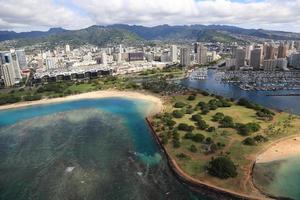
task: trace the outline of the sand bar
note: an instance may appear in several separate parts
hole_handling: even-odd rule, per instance
[[[299,136],[291,138],[285,139],[284,139],[273,144],[265,151],[257,157],[256,162],[257,163],[263,163],[275,161],[279,160],[283,160],[290,157],[295,156],[300,156],[300,136]]]
[[[104,98],[117,97],[131,99],[136,99],[148,101],[153,102],[154,106],[151,106],[151,108],[148,113],[151,115],[160,112],[163,108],[163,104],[161,99],[155,96],[140,92],[126,91],[108,90],[104,90],[102,91],[98,91],[85,93],[63,97],[58,98],[44,99],[33,101],[20,102],[13,104],[9,104],[0,106],[0,110],[13,109],[20,108],[28,106],[41,105],[45,104],[58,103],[62,102],[79,100],[84,99],[93,99]]]

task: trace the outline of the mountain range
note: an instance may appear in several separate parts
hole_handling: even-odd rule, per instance
[[[87,44],[87,43],[100,46],[108,44],[121,43],[133,43],[139,41],[150,41],[154,40],[165,41],[182,41],[186,40],[210,42],[237,42],[239,43],[252,40],[270,39],[277,40],[300,40],[300,33],[277,31],[258,29],[246,29],[234,26],[220,25],[202,25],[176,26],[162,25],[151,27],[122,24],[114,24],[116,25],[100,26],[96,25],[86,28],[78,30],[68,30],[61,28],[52,28],[47,31],[40,31],[22,32],[18,33],[13,31],[0,31],[0,41],[8,41],[13,40],[16,46],[23,46],[36,44],[55,45],[62,43],[69,43],[75,45]]]

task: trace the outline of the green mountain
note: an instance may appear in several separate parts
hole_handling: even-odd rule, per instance
[[[198,33],[198,36],[197,41],[202,42],[212,42],[229,43],[235,42],[239,43],[243,43],[246,42],[242,40],[232,36],[227,33],[225,33],[213,30],[203,30]]]
[[[19,47],[20,46],[25,46],[39,44],[43,46],[52,47],[62,44],[69,44],[73,46],[77,46],[87,44],[92,44],[98,46],[103,46],[107,44],[121,44],[119,43],[127,44],[134,43],[138,41],[142,41],[142,39],[134,33],[130,32],[126,30],[118,29],[105,28],[97,26],[92,26],[85,29],[77,30],[73,31],[67,30],[63,32],[40,37],[28,38],[20,39],[16,40],[15,46]]]

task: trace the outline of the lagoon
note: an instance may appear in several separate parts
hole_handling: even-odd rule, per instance
[[[159,149],[151,134],[149,128],[144,119],[152,103],[140,100],[117,98],[104,98],[100,99],[79,100],[52,104],[31,106],[27,107],[0,111],[0,199],[6,200],[17,199],[102,199],[199,199],[208,199],[200,195],[192,192],[175,178],[167,164],[165,157]]]

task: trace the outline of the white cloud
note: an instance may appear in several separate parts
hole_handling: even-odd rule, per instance
[[[0,13],[0,29],[26,30],[43,29],[47,29],[51,27],[81,28],[86,24],[91,26],[92,22],[89,17],[84,17],[80,16],[75,12],[69,8],[55,4],[53,1],[43,0],[21,0],[23,1],[15,0],[0,0],[0,6],[1,4]]]
[[[67,28],[82,28],[94,24],[98,24],[102,25],[119,23],[140,24],[149,26],[163,24],[179,25],[182,24],[225,24],[236,25],[249,28],[262,28],[286,30],[300,32],[300,0],[276,0],[254,1],[250,0],[245,3],[227,0],[129,0],[61,0],[62,3],[54,3],[53,1],[41,0],[24,0],[20,2],[16,0],[0,0],[1,5],[0,20],[0,29],[31,29],[35,28],[61,26]],[[77,9],[67,6],[71,4],[75,5]]]

